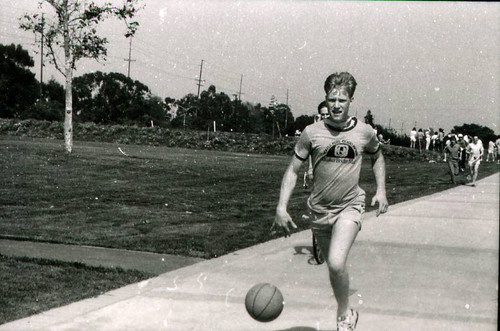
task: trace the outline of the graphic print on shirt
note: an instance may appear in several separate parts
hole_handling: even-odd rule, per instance
[[[342,163],[350,163],[354,164],[358,155],[357,149],[353,143],[347,140],[342,140],[338,141],[335,141],[325,148],[320,158],[322,161]]]

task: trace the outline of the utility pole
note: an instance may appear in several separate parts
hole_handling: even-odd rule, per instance
[[[238,96],[240,102],[241,100],[241,95],[242,85],[243,75],[241,74],[240,84]]]
[[[130,38],[129,47],[129,55],[128,59],[124,59],[124,61],[128,61],[128,73],[127,77],[130,78],[130,72],[131,62],[133,62],[136,60],[132,60],[131,57],[132,40],[132,36],[128,37]]]
[[[42,101],[43,97],[43,65],[44,63],[43,57],[44,33],[44,15],[42,12],[42,17],[41,24],[42,28],[41,35],[41,41],[40,64],[40,101]]]
[[[287,130],[287,121],[288,105],[289,91],[287,88],[286,100],[286,104],[287,108],[285,110],[285,128],[283,129]]]
[[[197,79],[198,83],[196,84],[198,87],[198,92],[197,94],[199,99],[200,93],[200,88],[202,85],[202,74],[203,64],[204,60],[202,58],[200,68],[200,72],[198,80]]]

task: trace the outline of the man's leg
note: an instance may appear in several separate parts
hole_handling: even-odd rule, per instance
[[[334,224],[332,231],[331,239],[323,236],[318,238],[318,243],[322,252],[326,252],[325,256],[328,265],[330,281],[338,305],[337,312],[337,316],[342,316],[346,314],[349,303],[348,294],[349,296],[349,276],[346,267],[346,261],[351,247],[359,231],[359,227],[357,223],[347,218],[340,217]]]
[[[476,161],[471,167],[471,168],[473,172],[472,177],[472,185],[476,185],[475,184],[478,174],[478,170],[480,162],[478,161]]]
[[[449,161],[448,159],[448,164],[451,178],[451,182],[454,184],[456,183],[455,178],[455,168],[453,162],[450,157]]]

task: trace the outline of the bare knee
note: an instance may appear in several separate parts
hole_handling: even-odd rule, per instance
[[[346,272],[346,266],[345,261],[340,260],[332,258],[333,259],[328,259],[328,266],[330,274],[335,275],[340,275]]]

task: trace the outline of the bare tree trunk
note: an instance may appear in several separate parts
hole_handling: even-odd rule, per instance
[[[70,45],[69,28],[69,24],[68,1],[66,0],[63,2],[64,10],[64,23],[64,42],[65,64],[65,78],[66,82],[65,91],[65,111],[64,130],[64,134],[65,148],[68,153],[72,153],[73,139],[72,106],[72,70],[73,72]]]
[[[65,95],[65,108],[64,131],[64,135],[65,147],[66,151],[70,153],[72,152],[73,138],[72,108],[72,70],[70,61],[66,58],[65,71],[66,79],[65,90],[66,88]]]

